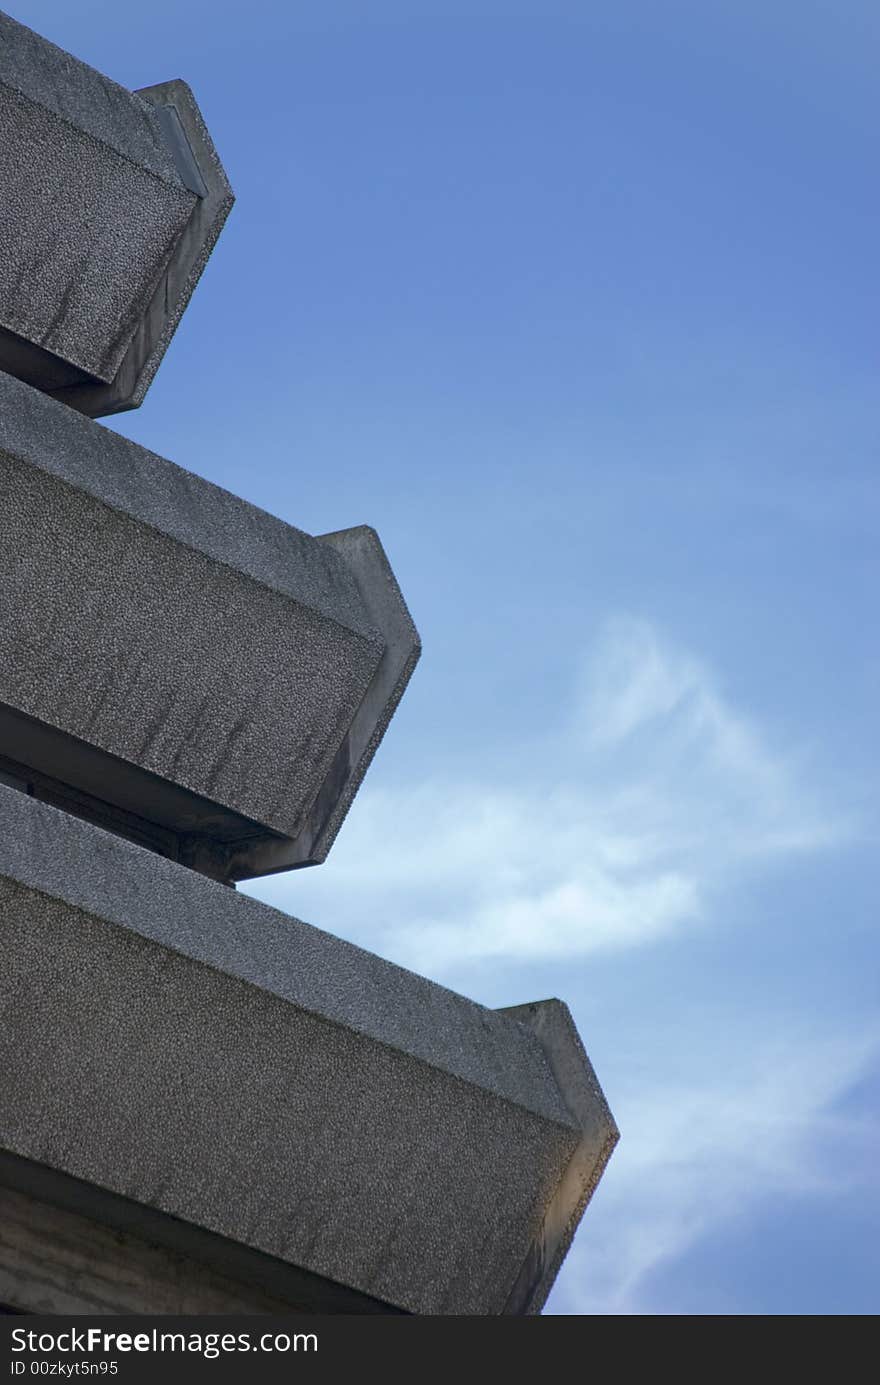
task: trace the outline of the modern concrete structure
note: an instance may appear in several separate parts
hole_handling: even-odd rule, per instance
[[[539,1311],[581,1213],[616,1140],[616,1129],[566,1010],[557,1001],[496,1013],[52,807],[0,786],[0,1010],[0,1149],[45,1171],[134,1202],[158,1213],[387,1306],[412,1313],[503,1314]],[[186,1251],[198,1260],[197,1240]]]
[[[55,402],[11,377],[0,375],[0,590],[0,767],[55,803],[76,809],[220,880],[234,880],[323,861],[419,656],[419,640],[377,536],[366,526],[317,540]]]
[[[3,214],[0,218],[0,367],[92,417],[137,407],[144,397],[232,205],[233,194],[190,89],[176,80],[131,93],[0,12],[0,186],[3,190]]]
[[[312,537],[97,424],[91,417],[140,403],[232,200],[228,185],[188,89],[179,82],[131,94],[0,13],[0,577],[0,1308],[44,1313],[305,1313],[522,1315],[539,1312],[618,1133],[565,1005],[553,999],[495,1012],[225,887],[245,878],[324,860],[420,655],[418,636],[377,535],[366,525]]]

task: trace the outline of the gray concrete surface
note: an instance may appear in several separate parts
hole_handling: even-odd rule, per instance
[[[232,205],[232,192],[192,94],[183,82],[164,83],[132,94],[0,11],[0,184],[5,192],[0,223],[0,367],[94,417],[137,406],[143,398]]]
[[[418,637],[375,533],[364,527],[320,541],[294,528],[72,411],[8,375],[0,375],[0,742],[0,755],[178,835],[180,861],[231,880],[323,860],[419,655]]]
[[[570,1232],[617,1136],[612,1120],[559,1004],[553,1002],[547,1027],[535,1021],[548,1007],[530,1007],[526,1022],[481,1006],[10,788],[0,787],[0,1009],[0,1149],[321,1276],[398,1309],[419,1313],[501,1314],[537,1312],[558,1264],[555,1227]]]

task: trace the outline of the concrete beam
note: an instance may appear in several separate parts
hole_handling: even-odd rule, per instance
[[[0,1149],[328,1280],[399,1310],[423,1314],[525,1314],[539,1311],[578,1220],[618,1136],[616,1128],[563,1005],[548,1001],[513,1015],[490,1010],[75,818],[0,785],[0,1010]]]
[[[216,878],[236,880],[324,860],[420,654],[419,640],[377,536],[366,526],[315,539],[72,411],[8,375],[0,375],[0,769],[27,782],[38,796],[113,828],[145,843],[149,829],[165,836],[157,849]]]
[[[191,91],[182,81],[165,82],[133,94],[0,12],[0,185],[4,190],[4,213],[0,223],[0,368],[95,418],[140,405],[235,199]]]

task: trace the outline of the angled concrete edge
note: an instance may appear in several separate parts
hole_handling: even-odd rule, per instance
[[[184,81],[177,79],[138,90],[135,94],[159,113],[166,142],[187,185],[198,194],[197,201],[133,336],[115,379],[110,386],[81,385],[50,392],[54,398],[96,419],[140,407],[208,261],[235,200],[234,195],[192,91]]]
[[[318,537],[338,554],[354,577],[367,617],[383,639],[383,651],[371,682],[345,736],[308,818],[297,834],[295,858],[289,844],[268,840],[259,844],[247,843],[241,863],[247,874],[266,874],[293,866],[319,864],[325,860],[410,679],[421,654],[421,642],[377,532],[369,526],[357,526]],[[233,855],[228,862],[231,878],[241,878],[238,861]]]
[[[542,1230],[579,1215],[586,1169],[569,1172],[584,1146],[585,1109],[575,1116],[554,1072],[554,1044],[511,1015],[494,1012],[10,788],[0,787],[0,996],[5,1018],[0,1037],[0,1149],[407,1312],[485,1314],[531,1311],[558,1262],[561,1241],[552,1247],[536,1287],[512,1302]],[[573,1061],[567,1039],[557,1069],[564,1075]],[[594,1094],[596,1130],[610,1118]]]
[[[538,1236],[532,1246],[505,1310],[509,1314],[540,1313],[580,1221],[619,1138],[619,1132],[566,1004],[556,999],[504,1008],[501,1012],[525,1025],[542,1043],[559,1090],[581,1134],[577,1148],[548,1207]]]
[[[421,655],[420,639],[377,533],[370,526],[360,526],[320,536],[321,540],[335,549],[353,572],[369,618],[381,633],[384,641],[383,655],[369,690],[356,714],[349,731],[345,748],[345,789],[331,809],[316,838],[312,854],[314,861],[324,861]]]
[[[164,853],[220,879],[238,879],[323,861],[419,656],[419,640],[376,534],[365,526],[318,540],[64,407],[9,375],[0,374],[0,490],[4,513],[0,546],[0,760],[6,772],[31,781],[34,791],[76,812],[69,790],[95,800],[91,816],[110,827],[107,806],[145,821],[167,837]]]

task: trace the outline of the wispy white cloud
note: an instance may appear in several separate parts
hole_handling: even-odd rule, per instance
[[[842,1189],[852,1191],[853,1169],[872,1167],[861,1152],[875,1149],[880,1129],[841,1115],[835,1104],[880,1058],[880,1035],[822,1038],[805,1031],[763,1043],[715,1048],[711,1074],[664,1082],[657,1071],[617,1093],[616,1114],[625,1134],[580,1231],[554,1295],[550,1310],[560,1313],[632,1314],[664,1311],[663,1290],[655,1272],[682,1255],[708,1234],[756,1216],[766,1198],[835,1196]]]
[[[555,732],[510,756],[510,769],[475,779],[439,770],[419,784],[364,791],[324,870],[259,883],[256,894],[430,975],[468,982],[472,963],[522,964],[524,976],[537,964],[565,964],[557,987],[578,1012],[586,959],[613,953],[617,991],[626,995],[628,968],[664,940],[711,925],[721,893],[762,865],[841,844],[854,831],[812,781],[806,748],[780,745],[732,703],[711,667],[642,620],[610,620],[591,651]],[[663,1311],[656,1272],[716,1229],[755,1212],[768,1195],[824,1195],[834,1182],[821,1150],[864,1135],[844,1128],[833,1105],[880,1052],[880,1036],[824,1038],[799,1016],[796,998],[730,1028],[704,1012],[701,980],[685,1014],[686,983],[677,978],[675,1023],[669,1024],[669,972],[658,953],[657,986],[640,991],[646,1011],[606,1011],[604,1080],[623,1135],[555,1288],[550,1311],[581,1314]]]
[[[259,883],[256,894],[436,977],[471,961],[570,958],[654,942],[704,920],[714,891],[745,862],[829,846],[845,836],[848,827],[812,795],[804,773],[731,706],[706,665],[644,622],[622,618],[609,622],[586,662],[571,706],[554,734],[514,763],[529,767],[485,782],[437,772],[423,784],[364,791],[324,871]]]

